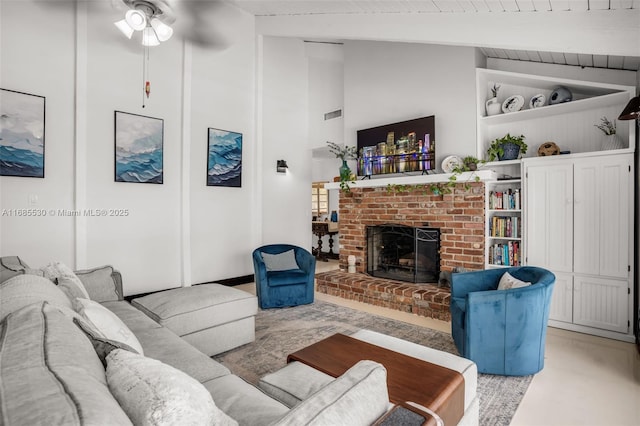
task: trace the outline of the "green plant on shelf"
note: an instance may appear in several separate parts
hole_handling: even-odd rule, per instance
[[[487,154],[490,161],[494,161],[497,159],[502,160],[507,158],[503,158],[505,154],[505,148],[509,145],[516,145],[519,149],[519,154],[514,157],[509,159],[515,159],[522,155],[526,154],[528,147],[524,141],[525,137],[524,135],[517,136],[513,136],[508,133],[503,137],[498,138],[491,142],[490,146],[487,150]]]
[[[604,115],[601,119],[601,124],[595,124],[594,126],[601,130],[605,135],[612,135],[616,134],[616,125],[615,121],[611,121],[605,116]]]

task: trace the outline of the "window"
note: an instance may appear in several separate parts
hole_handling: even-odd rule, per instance
[[[314,220],[319,218],[322,215],[327,215],[329,206],[328,194],[328,190],[324,188],[325,182],[312,182],[312,213]]]

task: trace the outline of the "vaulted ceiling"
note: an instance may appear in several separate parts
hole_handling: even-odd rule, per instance
[[[238,7],[258,17],[316,15],[348,15],[359,14],[364,15],[397,14],[479,14],[490,13],[501,14],[500,19],[509,19],[510,14],[549,12],[561,14],[570,20],[571,12],[600,11],[640,10],[640,0],[287,0],[230,0]],[[490,58],[496,58],[588,67],[638,71],[640,67],[640,56],[621,56],[601,54],[585,54],[544,51],[520,50],[480,46],[484,55]],[[640,40],[629,40],[630,43],[640,44]],[[542,27],[535,31],[544,31]]]

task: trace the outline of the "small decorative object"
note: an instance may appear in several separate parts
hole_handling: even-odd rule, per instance
[[[357,159],[357,148],[352,146],[342,146],[333,142],[327,141],[329,149],[336,157],[342,160],[342,164],[339,170],[340,174],[340,186],[343,191],[350,192],[349,181],[353,181],[353,175],[351,170],[347,163],[348,159]]]
[[[208,128],[208,135],[207,186],[241,187],[242,157],[242,149],[243,135],[240,133],[212,128]],[[277,165],[284,166],[285,172],[287,167],[285,160],[278,160],[278,162],[283,161],[284,165],[276,163]]]
[[[496,158],[501,161],[517,159],[521,154],[526,154],[528,146],[524,141],[525,137],[524,135],[517,136],[513,136],[508,133],[504,137],[496,139],[491,143],[487,151],[489,157],[489,161],[494,161]]]
[[[115,182],[150,183],[163,184],[163,120],[145,116],[118,111],[115,111]]]
[[[538,152],[538,156],[545,156],[558,155],[560,154],[560,150],[558,146],[553,142],[549,141],[544,143],[540,145],[537,152]]]
[[[524,105],[524,97],[520,95],[513,95],[505,100],[502,105],[502,111],[505,113],[520,111]]]
[[[338,222],[338,216],[337,211],[333,210],[331,213],[330,220],[332,222]]]
[[[488,99],[485,104],[487,116],[490,116],[500,114],[501,110],[501,105],[498,101],[497,97],[500,86],[495,83],[491,89],[492,94],[492,98]]]
[[[458,156],[453,155],[446,157],[443,161],[441,166],[443,171],[446,173],[453,173],[455,168],[460,168],[463,164],[463,159]]]
[[[557,86],[552,92],[549,99],[549,105],[553,105],[572,101],[572,92],[567,87],[561,86]]]
[[[537,94],[532,97],[531,98],[529,102],[529,107],[530,109],[534,109],[539,107],[544,106],[544,105],[546,101],[546,97],[542,94]]]
[[[348,259],[348,272],[351,273],[355,273],[356,271],[356,257],[353,255],[349,255],[347,259]]]
[[[3,89],[0,89],[0,175],[7,176],[44,178],[45,104],[45,97]]]
[[[601,118],[601,124],[593,125],[598,128],[603,132],[605,136],[602,142],[602,150],[620,149],[624,148],[624,144],[622,140],[617,133],[616,125],[615,121],[611,121],[605,116]]]

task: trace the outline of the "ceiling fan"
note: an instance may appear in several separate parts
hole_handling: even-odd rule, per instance
[[[130,39],[139,31],[142,35],[141,42],[143,46],[156,46],[165,41],[169,40],[175,31],[180,33],[182,37],[196,45],[212,48],[225,48],[230,44],[228,40],[219,29],[227,27],[232,8],[222,0],[112,0],[112,4],[115,8],[124,12],[124,17],[114,23],[123,34]]]
[[[169,4],[164,0],[120,0],[127,8],[124,18],[114,23],[117,28],[130,40],[136,30],[142,32],[142,46],[156,46],[165,41],[169,40],[173,34],[173,29],[170,25],[175,21],[175,16]]]

